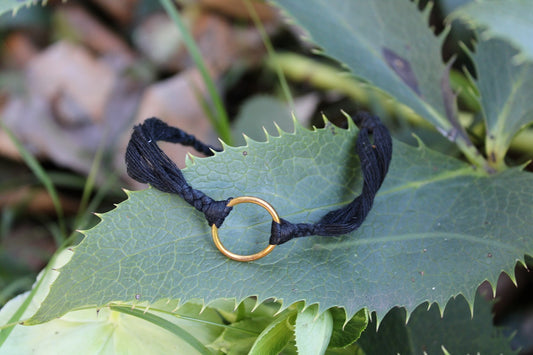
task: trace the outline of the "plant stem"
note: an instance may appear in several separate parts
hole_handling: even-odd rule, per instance
[[[280,67],[286,75],[294,80],[303,81],[307,81],[316,87],[328,90],[335,90],[342,93],[364,105],[369,105],[373,102],[378,102],[381,107],[389,114],[396,114],[404,118],[410,123],[415,125],[434,129],[435,127],[408,107],[400,103],[381,91],[367,84],[363,83],[333,67],[299,55],[289,54],[278,54],[274,59],[276,65]],[[476,166],[483,169],[489,173],[495,171],[488,164],[484,157],[480,154],[474,146],[458,137],[455,142],[458,147],[469,161]],[[269,63],[271,66],[275,63]]]
[[[389,114],[397,114],[403,117],[412,124],[428,127],[433,127],[430,123],[426,121],[405,105],[401,104],[394,100],[384,93],[376,89],[369,85],[359,81],[336,68],[297,54],[279,53],[269,58],[267,64],[274,69],[279,68],[288,77],[296,81],[307,81],[315,87],[325,90],[334,90],[343,94],[364,105],[369,105],[373,102],[379,102],[380,106]]]
[[[219,94],[203,60],[202,55],[194,39],[182,20],[180,15],[171,0],[161,0],[159,1],[178,28],[182,36],[184,42],[194,62],[199,70],[213,103],[216,114],[216,120],[210,119],[212,125],[222,140],[229,144],[232,144],[232,139],[229,124],[229,119]]]
[[[260,35],[263,43],[267,51],[269,60],[277,75],[282,90],[291,110],[294,111],[294,101],[290,89],[283,71],[280,65],[276,60],[276,53],[262,23],[250,1],[251,0],[244,0],[244,3],[250,16]]]
[[[11,130],[2,122],[0,120],[0,126],[7,134],[10,139],[16,147],[22,158],[38,179],[45,187],[52,200],[57,215],[60,234],[60,240],[56,240],[58,246],[63,242],[67,235],[63,209],[56,189],[52,181],[46,172],[42,167],[38,161],[24,146],[15,136]]]

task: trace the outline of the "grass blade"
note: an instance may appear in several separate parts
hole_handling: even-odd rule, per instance
[[[37,160],[23,145],[15,136],[11,130],[2,122],[0,122],[0,126],[6,133],[17,149],[22,158],[33,173],[44,186],[51,197],[54,207],[56,211],[61,238],[58,245],[66,238],[66,227],[63,209],[56,189],[52,181],[49,176]]]
[[[161,0],[159,1],[178,28],[182,36],[184,42],[192,58],[200,72],[200,73],[213,102],[215,112],[217,113],[217,119],[215,120],[210,119],[214,128],[222,140],[231,145],[232,143],[232,138],[229,126],[229,120],[221,98],[209,73],[203,59],[199,49],[194,39],[182,20],[180,15],[171,0]]]

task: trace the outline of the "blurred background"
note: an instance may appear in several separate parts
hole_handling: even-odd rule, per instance
[[[194,58],[189,55],[183,35],[158,1],[136,0],[91,0],[87,1],[48,1],[46,6],[38,5],[20,9],[15,16],[5,12],[0,20],[0,307],[12,297],[30,288],[37,275],[60,245],[78,243],[81,236],[76,230],[91,228],[99,220],[92,212],[104,213],[126,198],[121,188],[136,189],[144,187],[130,180],[125,172],[124,151],[133,126],[154,115],[212,145],[220,146],[219,137],[231,144],[245,144],[242,132],[257,140],[265,140],[263,128],[277,136],[273,120],[284,130],[292,131],[292,112],[303,126],[323,126],[322,114],[339,126],[345,125],[341,109],[351,114],[363,109],[379,114],[397,139],[414,145],[413,131],[431,148],[460,157],[456,148],[425,122],[398,107],[366,85],[346,75],[336,75],[342,69],[338,64],[316,53],[317,49],[304,40],[300,29],[284,21],[281,12],[262,1],[224,0],[181,0],[177,5],[182,21],[193,37],[226,111],[230,127],[229,134],[217,125],[219,112]],[[521,346],[533,343],[529,337],[533,332],[533,278],[524,267],[517,265],[518,289],[507,276],[502,276],[498,291],[500,301],[495,307],[497,323],[510,326],[509,333],[516,332]],[[442,51],[444,61],[456,55],[454,80],[465,80],[460,68],[470,66],[468,58],[458,46],[458,40],[470,45],[473,35],[465,26],[455,23]],[[466,1],[437,1],[432,10],[430,21],[436,33],[443,31],[445,15]],[[474,117],[479,108],[474,98],[464,91],[459,98],[460,109]],[[163,144],[166,153],[183,168],[187,148]],[[516,154],[517,162],[524,162],[523,156]],[[489,285],[483,285],[489,298]]]

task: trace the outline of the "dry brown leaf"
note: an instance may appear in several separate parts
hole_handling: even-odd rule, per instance
[[[71,100],[75,101],[81,110],[87,117],[95,122],[101,122],[103,117],[105,107],[110,96],[116,77],[115,73],[104,63],[91,56],[85,48],[66,42],[58,42],[42,52],[29,63],[27,72],[28,88],[31,94],[45,99],[50,102],[60,99],[63,95],[67,94]]]
[[[193,35],[206,63],[217,77],[229,68],[238,59],[243,59],[238,52],[238,47],[236,43],[230,23],[219,16],[203,12],[195,19],[192,31]],[[185,66],[189,67],[193,65],[191,57],[187,56],[187,61]]]
[[[155,13],[143,19],[133,32],[132,39],[135,45],[140,52],[160,69],[171,71],[177,71],[181,69],[182,62],[179,56],[183,56],[185,50],[180,32],[172,20],[165,13]]]
[[[188,26],[202,55],[203,60],[211,70],[215,80],[236,63],[256,63],[264,56],[265,50],[260,36],[256,28],[252,26],[234,26],[221,16],[205,11],[200,11],[195,7],[186,7],[181,13],[183,20]],[[149,15],[134,31],[133,40],[137,48],[159,68],[168,71],[177,71],[195,66],[183,43],[182,37],[173,21],[164,13]]]
[[[137,0],[92,0],[92,2],[96,4],[114,19],[123,25],[130,23],[133,17],[134,13],[134,9],[138,2]]]
[[[84,48],[71,44],[60,42],[44,51],[32,61],[27,71],[27,94],[19,96],[10,94],[1,115],[4,122],[35,156],[52,160],[61,166],[83,173],[89,172],[95,152],[102,147],[109,149],[115,146],[133,118],[141,92],[140,85],[127,76],[121,76],[101,60],[93,57]],[[17,151],[4,134],[0,146],[1,154],[18,155]]]
[[[30,214],[39,214],[56,215],[56,210],[52,199],[47,191],[43,188],[34,188],[27,186],[23,186],[13,190],[5,191],[0,194],[0,209],[23,207],[23,212]],[[78,199],[69,198],[59,194],[59,199],[62,207],[65,214],[73,214],[78,211],[79,203]]]
[[[37,55],[38,50],[31,40],[28,35],[23,32],[18,32],[18,31],[7,35],[4,44],[5,47],[3,60],[6,66],[17,69],[21,69],[25,67],[29,61]]]
[[[68,36],[73,37],[84,45],[101,55],[119,57],[124,63],[128,64],[133,62],[134,54],[123,39],[106,27],[85,9],[79,5],[73,4],[69,4],[66,6],[59,7],[56,14],[65,28],[64,31],[68,31]]]

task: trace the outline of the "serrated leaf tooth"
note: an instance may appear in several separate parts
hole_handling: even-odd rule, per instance
[[[265,141],[268,142],[269,142],[269,139],[271,136],[265,127],[266,126],[262,126],[262,130],[265,136]]]
[[[278,132],[278,136],[280,136],[284,133],[290,133],[288,132],[284,132],[281,128],[276,121],[273,121],[274,126],[277,132]],[[292,116],[293,118],[295,117],[293,116]]]
[[[446,39],[449,34],[451,30],[451,26],[448,24],[449,25],[445,25],[443,29],[436,37],[442,42]]]
[[[257,297],[256,296],[254,306],[252,307],[251,312],[254,312],[264,301],[263,299],[262,301]]]
[[[518,287],[518,283],[516,278],[516,274],[513,272],[511,273],[503,273],[503,275],[506,275],[508,277],[515,287]]]
[[[322,111],[321,113],[321,117],[323,121],[324,126],[326,126],[331,123],[324,113]],[[314,127],[315,132],[316,131],[316,127]]]
[[[341,110],[342,115],[346,118],[347,122],[347,129],[350,130],[354,129],[358,129],[358,128],[351,116],[346,112],[343,110]]]
[[[202,302],[201,308],[200,309],[199,314],[202,314],[208,307],[207,303],[206,302]]]
[[[413,312],[405,307],[401,307],[401,308],[404,312],[404,325],[406,325],[408,324],[412,314],[413,314]],[[429,310],[429,307],[428,308]]]
[[[286,305],[284,301],[281,299],[274,298],[276,302],[278,302],[280,305],[279,309],[273,314],[274,317],[277,316],[285,310],[291,305]],[[297,304],[302,301],[298,301],[293,304]]]
[[[470,312],[470,316],[472,320],[474,316],[474,314],[475,296],[475,294],[470,301],[467,298],[467,302]]]
[[[414,137],[417,143],[417,148],[420,149],[425,149],[426,147],[425,143],[423,141],[417,134],[413,132],[412,135],[413,139]]]
[[[428,24],[429,24],[430,15],[434,5],[434,3],[430,1],[428,1],[425,7],[421,10],[422,14],[425,18]],[[420,0],[416,1],[415,2],[417,8],[420,4]]]
[[[232,147],[221,139],[219,137],[218,140],[220,143],[222,151],[220,152],[215,151],[215,155],[221,153],[225,151],[229,148],[231,148]]]
[[[292,132],[288,132],[286,133],[295,134],[296,132],[296,127],[298,126],[302,126],[303,128],[303,125],[298,119],[295,114],[294,110],[292,110],[291,113],[291,117],[293,125],[293,130]]]
[[[450,355],[450,353],[443,344],[442,346],[441,344],[441,349],[444,355]]]
[[[296,120],[295,122],[294,120],[294,133],[292,133],[292,135],[296,135],[308,131],[301,123]],[[286,134],[288,133],[284,133],[284,135]]]
[[[242,135],[245,141],[245,143],[244,147],[249,147],[251,143],[252,144],[256,142],[258,142],[254,140],[254,139],[243,133]]]
[[[193,165],[195,161],[194,160],[194,156],[189,152],[188,151],[185,155],[185,166],[188,167]]]

